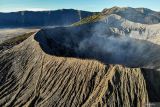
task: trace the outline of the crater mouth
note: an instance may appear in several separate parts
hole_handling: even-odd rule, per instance
[[[110,36],[99,34],[93,34],[93,32],[90,28],[86,28],[86,26],[81,26],[83,27],[60,27],[47,29],[43,29],[36,34],[35,36],[35,40],[38,41],[41,47],[45,53],[52,55],[63,57],[72,57],[86,59],[92,59],[97,60],[105,64],[121,64],[129,67],[138,68],[136,67],[154,69],[159,69],[160,65],[159,66],[160,60],[160,55],[156,53],[160,53],[160,46],[156,44],[154,44],[148,41],[136,39],[128,37]]]

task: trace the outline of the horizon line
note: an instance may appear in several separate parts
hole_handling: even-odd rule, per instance
[[[52,9],[38,8],[29,8],[27,9],[17,9],[13,11],[7,10],[9,11],[1,11],[0,9],[0,13],[6,13],[19,12],[31,11],[32,12],[40,12],[51,11],[64,10],[78,10],[82,11],[95,12],[99,12],[103,11],[103,9],[100,11],[92,11],[80,9],[72,8],[64,8],[56,9]],[[153,11],[160,12],[160,10],[152,9],[144,7],[137,7],[123,6],[113,6],[109,8],[103,8],[105,9],[109,9],[114,7],[125,8],[136,8],[134,9],[138,8],[142,8],[149,9]]]

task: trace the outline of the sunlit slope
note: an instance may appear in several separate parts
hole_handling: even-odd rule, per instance
[[[101,15],[99,14],[95,16],[91,16],[82,20],[79,22],[73,24],[72,26],[90,25],[95,27],[92,28],[93,31],[94,29],[93,35],[94,35],[99,35],[104,36],[102,35],[111,36],[128,37],[136,39],[146,40],[159,45],[160,43],[160,24],[144,24],[136,22],[131,21],[119,15],[115,14],[105,15]],[[92,18],[93,17],[95,18]],[[97,33],[98,31],[98,34]]]
[[[100,19],[104,19],[103,18],[112,14],[115,14],[120,16],[130,21],[138,23],[147,24],[155,24],[160,23],[160,16],[159,12],[154,11],[146,8],[140,8],[124,7],[118,7],[114,6],[116,7],[108,8],[104,9],[101,13],[96,13],[96,14],[83,19],[79,22],[74,24],[75,25],[79,25],[81,24],[94,22],[99,21]]]
[[[4,51],[0,54],[0,106],[10,107],[11,106],[34,106],[49,107],[51,106],[58,107],[56,106],[71,107],[85,106],[83,107],[99,106],[103,107],[108,105],[109,106],[128,106],[126,107],[136,106],[140,107],[148,102],[148,96],[145,81],[142,74],[140,69],[127,68],[120,65],[105,65],[101,63],[94,60],[85,60],[74,58],[64,57],[62,56],[60,57],[48,54],[43,51],[39,43],[35,39],[35,35],[31,35],[28,39],[16,46],[8,50]]]

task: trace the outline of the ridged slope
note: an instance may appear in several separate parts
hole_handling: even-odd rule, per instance
[[[91,24],[95,25],[95,32],[99,32],[109,36],[113,36],[130,37],[136,39],[146,40],[159,45],[160,43],[160,24],[151,24],[153,25],[139,23],[137,22],[133,22],[119,15],[115,14],[112,14],[108,15],[94,15],[86,18],[76,23],[72,24],[72,26],[77,26],[87,24],[85,25]]]
[[[160,22],[160,14],[158,12],[145,8],[140,8],[124,7],[111,7],[113,8],[105,9],[103,10],[102,13],[104,15],[116,14],[128,20],[135,22],[146,24],[156,24]]]
[[[85,60],[73,58],[63,57],[59,57],[51,55],[46,54],[41,48],[38,42],[34,39],[34,35],[33,35],[20,44],[10,49],[5,51],[0,54],[0,106],[4,106],[8,107],[13,106],[26,106],[33,107],[31,106],[46,107],[55,107],[59,106],[68,107],[76,107],[81,106],[85,107],[98,106],[102,107],[107,106],[113,107],[122,106],[128,107],[135,106],[141,107],[148,102],[148,98],[147,93],[145,81],[142,74],[140,69],[127,68],[120,65],[105,65],[101,63],[94,60]]]

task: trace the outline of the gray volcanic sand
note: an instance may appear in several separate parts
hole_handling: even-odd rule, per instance
[[[25,34],[26,33],[38,31],[38,29],[32,28],[6,28],[4,29],[0,29],[0,43],[5,40],[12,38],[16,36]]]

